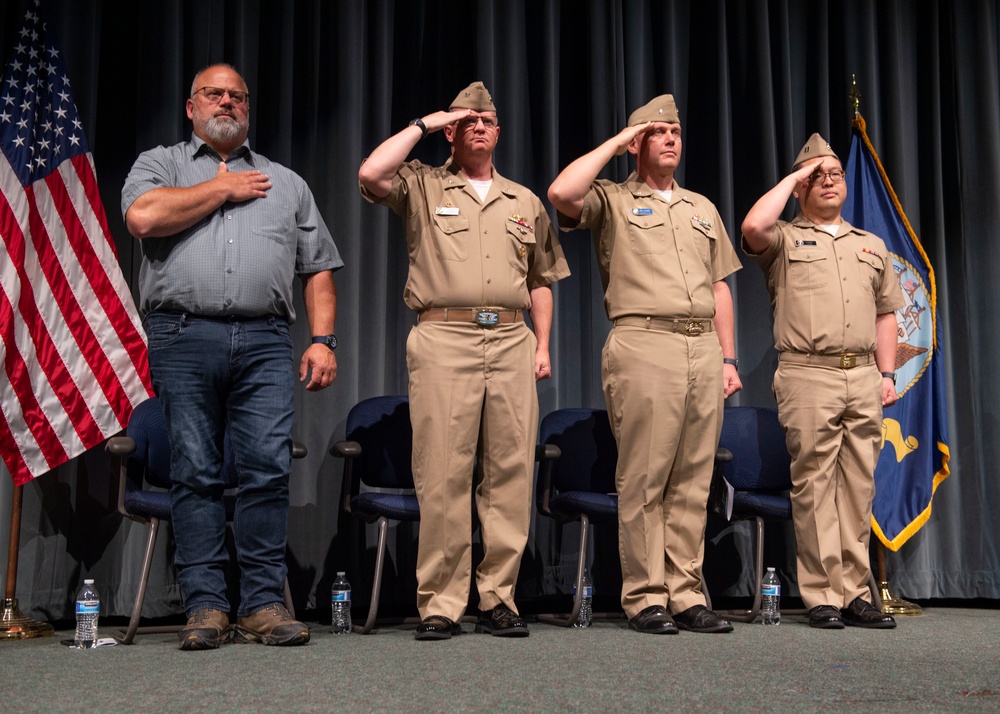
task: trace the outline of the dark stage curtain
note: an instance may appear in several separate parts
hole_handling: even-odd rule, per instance
[[[928,0],[918,6],[904,0],[779,1],[523,0],[496,1],[390,0],[161,0],[154,2],[51,0],[42,3],[59,36],[125,274],[134,287],[141,258],[120,216],[120,188],[139,151],[184,140],[191,130],[182,108],[196,70],[223,60],[242,70],[251,91],[251,146],[300,173],[310,185],[348,265],[337,274],[339,375],[335,386],[317,395],[298,389],[295,436],[311,449],[293,473],[289,566],[298,607],[323,607],[336,570],[348,570],[360,600],[366,598],[374,537],[338,512],[342,466],[326,452],[344,433],[345,414],[362,397],[406,391],[404,341],[414,318],[401,302],[407,262],[399,218],[360,199],[355,174],[366,153],[412,118],[445,107],[469,81],[483,80],[495,96],[502,129],[495,165],[542,196],[561,168],[622,128],[630,111],[659,93],[674,93],[685,130],[679,183],[714,199],[734,242],[749,206],[784,175],[807,136],[818,130],[846,160],[853,108],[847,94],[856,75],[869,134],[936,271],[950,410],[952,476],[939,488],[929,523],[888,561],[895,589],[913,598],[1000,598],[998,419],[1000,388],[993,374],[1000,324],[998,284],[1000,216],[1000,14],[994,2]],[[18,589],[21,606],[36,617],[69,618],[75,589],[85,573],[98,579],[108,614],[126,614],[135,588],[144,533],[116,513],[108,459],[98,449],[25,486]],[[562,237],[573,276],[557,285],[552,350],[555,377],[539,385],[542,414],[562,406],[603,406],[598,357],[608,330],[589,234],[575,231]],[[771,406],[770,382],[776,364],[767,294],[760,271],[747,260],[732,282],[744,390],[733,403]],[[576,536],[537,519],[518,586],[522,601],[568,591]],[[413,606],[414,528],[396,528],[385,599],[404,608]],[[169,543],[162,543],[147,598],[147,616],[180,612]],[[614,596],[618,569],[613,533],[597,534],[597,589]],[[14,45],[24,9],[16,1],[2,4],[0,34],[5,59]],[[437,134],[419,144],[413,156],[436,163],[446,158],[446,141]],[[0,552],[6,552],[11,482],[0,478]],[[712,585],[717,595],[745,592],[742,578],[723,575]],[[631,165],[624,156],[607,166],[605,177],[623,179]],[[723,553],[725,539],[745,540],[746,535],[726,528],[710,536]],[[297,345],[307,345],[307,325],[295,324]]]

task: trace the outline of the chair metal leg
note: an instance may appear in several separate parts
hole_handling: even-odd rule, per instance
[[[764,570],[763,558],[764,540],[765,529],[764,528],[764,519],[758,515],[755,519],[756,525],[756,535],[754,597],[751,609],[749,622],[754,621],[760,612],[762,599],[760,587],[760,582],[763,576]]]
[[[715,612],[737,622],[753,622],[760,613],[761,605],[760,580],[762,576],[763,567],[764,522],[762,516],[755,517],[754,568],[753,599],[750,610],[742,609],[719,611]]]
[[[583,580],[586,562],[589,526],[589,518],[585,515],[580,516],[580,531],[579,554],[575,584],[573,604],[571,611],[567,616],[560,616],[552,614],[541,614],[537,616],[538,621],[565,627],[572,626],[578,618],[582,604],[583,590]]]
[[[146,589],[151,568],[152,559],[160,522],[159,518],[151,518],[148,524],[147,543],[141,571],[139,585],[128,626],[125,632],[118,628],[115,638],[120,644],[131,644],[138,630]]]
[[[295,612],[288,578],[286,577],[284,587],[284,600],[285,606],[290,615],[294,620],[295,616]]]
[[[366,621],[363,626],[353,625],[351,631],[361,634],[367,634],[374,628],[378,609],[379,599],[386,548],[387,537],[388,519],[383,516],[378,519],[378,534],[377,551],[370,606]]]

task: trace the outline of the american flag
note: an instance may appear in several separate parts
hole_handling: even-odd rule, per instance
[[[0,295],[0,408],[0,452],[16,485],[21,485],[97,445],[124,427],[134,407],[151,394],[145,337],[128,286],[122,274],[98,189],[94,164],[70,90],[70,82],[54,36],[40,16],[40,0],[35,0],[26,15],[0,84]]]

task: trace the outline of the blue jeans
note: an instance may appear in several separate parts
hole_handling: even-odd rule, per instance
[[[226,513],[222,496],[226,486],[223,472],[224,438],[228,429],[236,478],[236,507],[233,522],[234,540],[241,573],[239,616],[246,616],[283,599],[284,592],[288,502],[288,479],[291,468],[291,431],[294,415],[294,386],[293,351],[287,323],[280,318],[205,318],[187,314],[152,312],[143,319],[149,342],[149,360],[155,390],[162,401],[172,447],[171,470],[171,505],[176,547],[175,559],[185,610],[189,616],[201,608],[231,611],[226,595],[225,571],[229,558],[225,547]]]

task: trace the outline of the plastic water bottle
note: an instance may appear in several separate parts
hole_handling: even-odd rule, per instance
[[[346,578],[344,572],[338,572],[337,577],[332,586],[331,593],[332,619],[332,633],[337,634],[346,634],[351,632],[352,625],[351,616],[351,587]]]
[[[779,580],[773,567],[768,567],[761,583],[761,594],[762,598],[761,611],[761,622],[765,625],[776,625],[780,624],[780,592],[781,588]]]
[[[74,639],[74,646],[78,648],[92,648],[96,647],[98,623],[100,608],[100,597],[94,585],[94,579],[85,579],[82,587],[77,596],[76,603],[76,627]]]
[[[588,628],[592,625],[593,611],[592,607],[593,597],[593,588],[592,581],[586,569],[585,569],[582,582],[583,595],[582,595],[580,611],[577,619],[573,626],[577,628]],[[576,594],[576,588],[574,584],[574,599]]]

